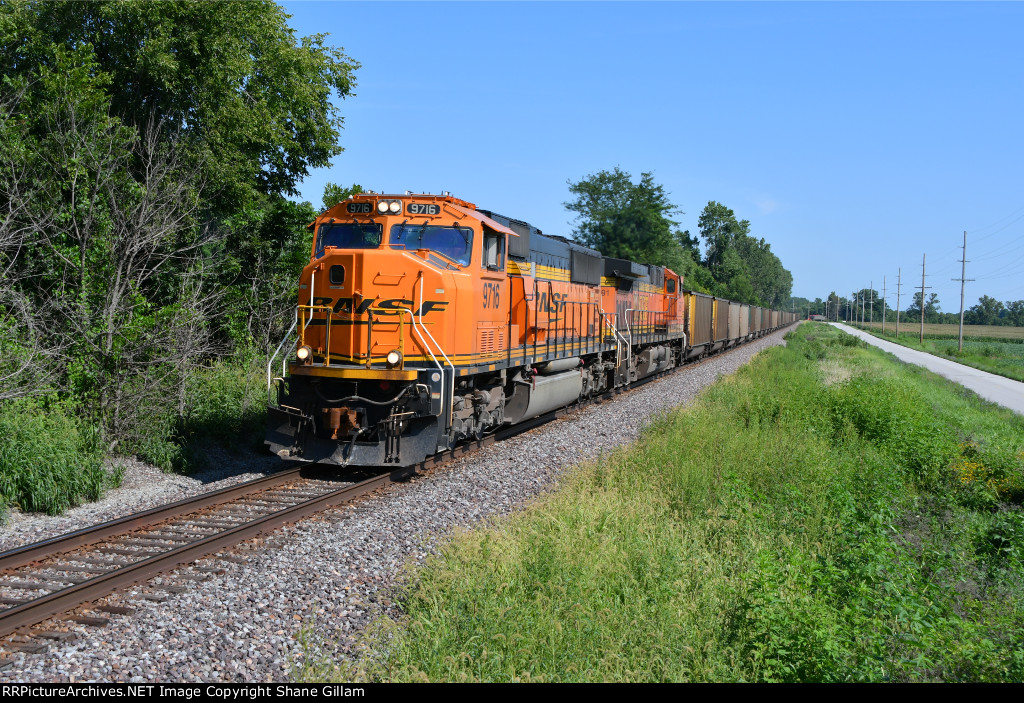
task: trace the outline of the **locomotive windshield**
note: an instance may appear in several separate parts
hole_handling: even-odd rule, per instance
[[[380,224],[368,223],[326,223],[319,227],[315,258],[322,256],[326,247],[329,246],[346,249],[361,249],[378,248],[382,238],[382,228]]]
[[[390,241],[391,245],[397,247],[403,246],[408,249],[428,249],[462,265],[469,265],[472,250],[473,230],[469,228],[449,226],[402,224],[392,226]]]

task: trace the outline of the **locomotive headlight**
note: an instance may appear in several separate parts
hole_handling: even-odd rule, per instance
[[[388,207],[390,212],[394,214],[398,214],[401,210],[401,201],[391,201]]]
[[[382,214],[387,212],[389,207],[388,202],[384,201],[379,201],[377,205],[377,211]]]
[[[308,345],[304,345],[296,351],[296,356],[298,360],[304,362],[310,359],[312,355],[312,349]]]
[[[393,367],[398,365],[401,361],[402,357],[401,353],[397,350],[393,350],[387,353],[386,360],[388,365]]]

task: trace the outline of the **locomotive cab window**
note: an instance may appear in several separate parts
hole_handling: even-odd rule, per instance
[[[318,230],[315,259],[321,257],[328,246],[344,249],[370,249],[379,247],[382,239],[382,225],[371,223],[327,223],[320,226]]]
[[[463,266],[469,265],[472,251],[473,230],[465,227],[402,223],[391,227],[390,243],[393,247],[404,248],[411,250],[427,249]]]
[[[676,292],[676,280],[671,278],[666,281],[666,289],[667,293],[672,294]]]
[[[482,267],[493,270],[500,270],[504,269],[505,261],[505,235],[484,227],[483,252]]]

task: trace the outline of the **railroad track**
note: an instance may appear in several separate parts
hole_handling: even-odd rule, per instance
[[[406,469],[371,475],[349,471],[340,486],[337,467],[303,466],[117,519],[0,553],[0,636],[6,649],[42,651],[39,639],[61,639],[59,631],[32,629],[36,625],[102,598],[261,535],[351,501],[383,487],[561,417],[581,406],[573,405],[464,444]],[[589,401],[600,402],[637,389],[683,366],[638,381],[627,389],[614,389]],[[96,625],[105,624],[105,617],[71,616],[65,619]],[[131,608],[101,605],[95,609],[103,613],[126,614]],[[683,365],[688,368],[704,362],[700,360]]]
[[[0,554],[0,638],[16,633],[29,634],[30,642],[6,643],[11,648],[32,649],[31,635],[45,637],[54,633],[32,633],[25,630],[43,621],[110,594],[285,525],[355,499],[400,478],[395,474],[386,473],[339,485],[317,466],[297,468],[111,521]],[[89,623],[89,618],[76,618]]]
[[[487,446],[500,439],[527,430],[563,414],[553,413],[496,435],[487,436],[438,455],[414,467],[364,477],[349,471],[344,485],[338,486],[337,467],[304,466],[276,473],[269,476],[110,521],[53,538],[0,553],[0,639],[18,634],[21,640],[4,642],[5,648],[38,651],[44,648],[37,639],[60,639],[54,630],[32,631],[33,626],[125,588],[145,582],[167,572],[302,519],[349,502],[392,483]],[[97,625],[105,624],[104,617],[72,616],[66,619]],[[98,606],[98,611],[121,615],[129,609],[116,606]]]

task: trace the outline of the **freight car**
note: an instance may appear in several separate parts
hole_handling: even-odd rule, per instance
[[[388,195],[363,192],[322,213],[310,226],[314,234],[310,263],[302,270],[294,325],[268,365],[268,447],[283,458],[346,465],[404,467],[506,425],[520,423],[611,389],[620,387],[762,335],[795,321],[794,315],[686,291],[682,277],[668,268],[611,258],[562,237],[546,235],[530,224],[486,210],[449,195]],[[273,377],[277,356],[283,354],[280,377]]]

